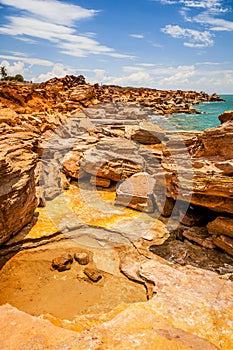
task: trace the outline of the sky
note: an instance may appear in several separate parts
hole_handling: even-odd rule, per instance
[[[233,1],[208,0],[78,0],[0,0],[0,65],[5,67],[9,75],[22,74],[26,80],[37,82],[45,81],[53,77],[62,77],[66,75],[84,75],[88,83],[112,84],[124,86],[149,87],[157,89],[205,91],[209,93],[228,94],[233,93]]]

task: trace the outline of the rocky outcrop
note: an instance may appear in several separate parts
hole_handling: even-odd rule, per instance
[[[78,76],[67,76],[63,78],[53,78],[44,83],[36,84],[28,83],[0,82],[0,103],[5,107],[10,107],[19,113],[31,114],[33,112],[47,112],[50,114],[60,113],[64,114],[86,107],[109,103],[128,103],[149,108],[158,114],[185,113],[195,113],[195,109],[190,105],[201,102],[214,101],[221,101],[220,97],[217,94],[209,95],[203,92],[173,90],[162,90],[142,88],[125,88],[117,86],[101,86],[97,84],[92,85],[87,83],[82,75]]]
[[[1,85],[0,100],[2,106],[11,106],[15,111],[5,109],[5,114],[1,116],[2,134],[0,141],[2,151],[0,155],[0,192],[1,208],[0,225],[3,242],[30,221],[36,205],[34,173],[37,152],[40,157],[36,173],[36,184],[41,185],[40,204],[52,212],[56,228],[46,215],[43,208],[39,209],[38,226],[33,222],[4,247],[4,251],[12,252],[54,242],[61,242],[62,250],[67,243],[67,239],[92,242],[98,254],[94,258],[82,250],[72,255],[70,246],[67,256],[55,249],[55,259],[48,259],[55,269],[45,278],[41,273],[33,279],[47,287],[48,281],[63,283],[73,274],[76,286],[84,282],[96,286],[96,290],[107,281],[109,286],[113,281],[113,269],[117,279],[121,278],[118,268],[119,253],[121,271],[130,279],[147,287],[147,297],[152,299],[146,303],[122,304],[112,311],[78,316],[72,321],[53,320],[57,324],[80,332],[75,332],[53,326],[45,320],[27,315],[9,306],[2,306],[0,314],[1,337],[0,341],[2,349],[63,348],[136,348],[142,349],[167,348],[228,349],[233,347],[232,330],[232,293],[231,258],[221,269],[223,276],[188,266],[192,258],[191,241],[203,246],[214,255],[216,246],[232,255],[232,121],[228,119],[222,126],[202,133],[172,134],[148,123],[147,106],[156,114],[195,111],[189,104],[220,99],[216,94],[210,96],[204,93],[126,88],[86,84],[84,77],[68,76],[62,79],[55,78],[43,84],[25,85]],[[175,222],[180,221],[180,240],[174,240],[178,248],[167,263],[151,252],[167,242],[170,235],[165,224],[172,216]],[[12,266],[19,266],[25,255],[5,265],[5,272],[10,276]],[[111,192],[118,181],[116,202],[141,211],[135,211],[113,205],[115,193]],[[71,184],[71,189],[63,195],[71,206],[65,207],[59,194]],[[21,296],[23,288],[14,275],[12,280]],[[118,283],[112,294],[128,291]],[[111,262],[103,260],[103,254],[113,255]],[[156,221],[156,210],[166,217]],[[76,179],[79,183],[83,180],[83,187],[78,189]],[[99,187],[111,187],[104,193]],[[89,208],[89,198],[96,208]],[[196,245],[194,250],[199,252],[202,248]],[[128,294],[132,302],[134,291]],[[109,247],[118,247],[111,250],[100,248]],[[47,204],[43,198],[47,200],[55,199]],[[107,310],[113,307],[109,301]],[[72,220],[77,213],[78,221]],[[182,243],[186,244],[185,248],[180,248]],[[106,107],[94,108],[102,104]],[[84,113],[78,113],[84,107]]]
[[[162,215],[167,214],[174,214],[175,201],[178,201],[190,203],[189,209],[185,208],[185,212],[181,214],[180,222],[186,226],[204,226],[209,222],[214,221],[207,225],[208,229],[213,236],[222,235],[231,236],[231,221],[230,217],[233,213],[233,180],[232,176],[233,172],[232,164],[233,152],[233,121],[227,121],[220,126],[212,129],[207,130],[190,138],[183,139],[177,135],[173,136],[166,144],[163,153],[161,167],[154,176],[157,182],[157,186],[158,190],[155,194],[155,200]],[[173,206],[168,207],[168,203],[172,203],[173,200]],[[163,208],[160,203],[166,203]],[[213,221],[218,215],[222,216]],[[226,250],[229,254],[231,249]],[[216,243],[218,240],[213,239]],[[224,247],[228,244],[225,242]]]
[[[4,125],[0,130],[1,135],[0,138],[0,193],[0,244],[7,240],[24,226],[29,223],[32,218],[35,209],[37,205],[37,200],[35,194],[35,190],[34,169],[36,165],[36,161],[37,157],[33,150],[35,147],[36,139],[34,134],[26,131],[25,129],[16,128],[11,128],[11,133],[5,130]]]
[[[233,147],[233,122],[228,122],[219,127],[207,130],[201,135],[185,141],[185,143],[178,140],[173,140],[168,142],[164,151],[164,156],[162,162],[162,167],[164,171],[161,175],[156,173],[155,177],[162,187],[166,182],[167,192],[167,196],[176,200],[179,196],[185,201],[186,194],[188,199],[193,204],[206,207],[215,211],[224,213],[233,213],[233,206],[232,189],[231,162],[233,155],[232,151]],[[167,180],[164,183],[164,174]]]

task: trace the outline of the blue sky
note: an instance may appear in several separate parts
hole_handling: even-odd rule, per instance
[[[223,93],[233,93],[233,1],[209,0],[87,0],[0,0],[0,66],[6,66],[9,75],[20,73],[28,80],[38,82],[47,80],[55,76],[60,77],[70,74],[78,75],[83,74],[90,83],[98,82],[102,84],[116,84],[124,86],[141,86],[162,89],[179,89]]]

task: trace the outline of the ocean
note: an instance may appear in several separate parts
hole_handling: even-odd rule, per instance
[[[218,116],[227,110],[233,110],[233,95],[221,95],[219,96],[225,100],[224,102],[206,102],[195,105],[194,104],[194,108],[202,114],[173,114],[172,116],[168,117],[161,116],[153,118],[154,122],[160,124],[161,126],[165,126],[169,129],[184,130],[198,130],[202,131],[208,128],[212,128],[220,125],[220,121],[218,120]]]

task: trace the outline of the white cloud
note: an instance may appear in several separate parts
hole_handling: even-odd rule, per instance
[[[89,18],[95,15],[98,11],[90,9],[90,10],[79,6],[55,0],[19,0],[21,1],[15,0],[1,0],[2,4],[14,7],[20,10],[28,12],[44,20],[48,20],[51,23],[61,24],[68,25],[72,25],[75,21],[83,19]]]
[[[132,55],[122,54],[114,52],[112,53],[110,53],[107,55],[115,58],[127,58],[132,59],[136,57],[137,56]]]
[[[144,37],[144,35],[140,34],[131,34],[128,36],[138,39],[143,39]]]
[[[0,66],[4,66],[6,68],[8,75],[13,76],[17,75],[15,74],[20,74],[24,75],[25,67],[25,66],[24,62],[21,61],[15,62],[11,65],[7,60],[3,60],[0,64]]]
[[[26,57],[27,59],[28,55],[27,54],[23,52],[13,51],[7,51],[10,53],[15,56]]]
[[[188,90],[205,91],[211,93],[215,92],[220,93],[232,93],[233,89],[233,69],[216,69],[217,62],[207,62],[203,61],[193,65],[165,66],[162,65],[156,68],[148,67],[144,67],[139,71],[134,71],[129,68],[124,68],[132,66],[125,66],[119,74],[120,75],[110,75],[104,70],[99,69],[95,70],[90,69],[87,73],[87,81],[94,83],[98,82],[102,84],[113,84],[125,86],[148,87],[159,89],[170,89],[174,90],[179,89]]]
[[[184,44],[185,46],[202,48],[203,47],[212,46],[214,42],[213,41],[211,33],[207,31],[199,31],[191,29],[186,28],[182,28],[178,25],[166,25],[165,27],[160,30],[164,33],[168,34],[174,38],[179,39],[189,39],[189,42],[185,42]]]
[[[188,7],[200,8],[205,9],[221,9],[222,7],[222,1],[214,0],[185,0],[181,1],[181,3]]]
[[[178,66],[173,74],[168,77],[166,77],[160,82],[166,85],[175,86],[179,86],[179,84],[181,84],[188,83],[190,78],[194,76],[196,72],[195,70],[195,66],[193,65],[189,66]]]
[[[205,9],[214,12],[224,12],[228,11],[228,9],[223,7],[223,1],[215,0],[159,0],[162,4],[167,5],[171,5],[178,4],[183,6],[187,8]]]
[[[132,66],[124,66],[122,67],[123,71],[128,72],[135,72],[142,71],[143,69],[142,67]]]
[[[116,76],[112,76],[104,74],[102,75],[100,80],[99,81],[103,84],[111,84],[125,86],[150,86],[152,83],[152,79],[149,73],[147,72],[141,71],[139,72],[134,72],[128,75]],[[97,75],[90,77],[89,76],[88,81],[92,82],[96,82],[97,80]]]
[[[55,65],[54,63],[52,70],[46,73],[41,74],[38,76],[33,78],[32,80],[38,82],[46,81],[54,77],[63,77],[66,75],[71,75],[76,73],[77,71],[77,70],[71,67],[65,67],[63,64],[57,63]]]
[[[53,45],[59,48],[61,53],[72,56],[81,57],[85,57],[91,54],[102,54],[118,58],[131,58],[132,56],[116,52],[113,48],[103,45],[93,38],[95,34],[90,32],[85,35],[78,35],[74,27],[75,20],[76,21],[89,18],[95,15],[98,12],[94,10],[88,10],[79,6],[66,3],[61,1],[53,0],[31,0],[30,2],[27,0],[4,0],[1,2],[5,5],[12,6],[19,10],[23,10],[22,14],[19,12],[18,16],[9,16],[5,18],[9,21],[0,28],[0,34],[9,35],[20,40],[28,41],[42,39],[47,40],[53,43]]]
[[[178,3],[177,2],[177,0],[160,0],[162,4],[168,5],[167,4],[169,5]]]
[[[155,65],[156,64],[148,63],[139,63],[136,65],[144,67],[154,67]]]
[[[218,18],[211,17],[211,16],[205,13],[203,14],[201,14],[195,17],[194,16],[194,21],[203,24],[207,24],[210,26],[210,30],[213,31],[233,31],[233,22],[231,21],[226,20]]]
[[[48,67],[53,65],[53,61],[52,63],[51,61],[37,58],[31,58],[23,56],[24,57],[16,56],[4,55],[0,55],[0,58],[8,60],[16,60],[21,61],[30,65],[35,65],[46,66]]]

